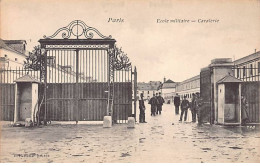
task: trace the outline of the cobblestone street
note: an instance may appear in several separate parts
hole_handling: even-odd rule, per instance
[[[239,127],[226,127],[205,125],[199,128],[196,123],[191,123],[191,116],[189,111],[188,122],[178,122],[180,116],[174,114],[174,105],[164,104],[162,114],[154,117],[150,117],[150,107],[146,102],[146,121],[149,123],[137,124],[134,129],[128,129],[126,124],[119,124],[115,125],[111,128],[105,128],[100,124],[57,124],[53,123],[48,126],[44,126],[40,128],[29,128],[11,127],[6,124],[2,126],[1,139],[1,162],[98,162],[135,162],[139,163],[170,162],[233,162],[260,162],[260,136],[259,128]]]

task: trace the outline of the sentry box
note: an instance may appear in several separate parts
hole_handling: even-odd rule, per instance
[[[230,75],[228,75],[223,78],[217,82],[218,86],[218,117],[218,124],[227,125],[240,125],[241,123],[241,84],[243,81],[236,78]]]
[[[16,82],[15,87],[15,103],[14,120],[14,124],[19,124],[26,125],[26,123],[30,122],[31,124],[35,122],[36,120],[36,114],[38,110],[37,101],[38,103],[38,86],[40,82],[38,81],[34,78],[28,75],[24,75],[13,82]]]

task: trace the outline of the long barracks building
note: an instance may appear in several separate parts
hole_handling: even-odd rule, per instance
[[[234,75],[235,77],[244,81],[260,81],[260,51],[254,53],[234,61],[234,70],[233,68]],[[185,80],[181,82],[176,85],[176,93],[178,93],[181,97],[185,97],[183,96],[186,95],[189,101],[191,99],[192,93],[200,92],[200,75],[198,75],[193,77],[192,77]]]

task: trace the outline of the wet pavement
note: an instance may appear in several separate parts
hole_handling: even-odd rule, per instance
[[[163,163],[194,162],[198,163],[205,162],[260,162],[260,136],[259,127],[226,127],[214,125],[205,125],[199,128],[196,123],[191,123],[191,116],[189,111],[188,122],[179,122],[179,115],[174,115],[174,105],[164,105],[162,114],[154,117],[150,116],[149,106],[147,106],[146,115],[146,121],[149,123],[136,124],[135,129],[128,129],[126,124],[117,124],[110,128],[103,128],[101,124],[52,124],[48,126],[43,126],[39,128],[31,128],[11,127],[7,125],[3,125],[1,131],[1,149],[0,162],[94,162],[97,163],[103,162],[108,163],[114,162],[147,163],[152,163],[159,162]]]

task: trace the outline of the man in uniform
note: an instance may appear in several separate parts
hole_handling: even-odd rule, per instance
[[[157,113],[161,114],[162,108],[163,103],[165,102],[162,96],[161,97],[161,93],[159,91],[159,96],[156,96],[157,98],[157,112],[155,113],[159,114]],[[158,93],[156,94],[158,95]]]
[[[155,116],[157,104],[157,99],[155,95],[155,94],[152,95],[154,96],[150,99],[148,104],[152,105],[151,106],[151,116]]]
[[[198,120],[198,124],[199,126],[202,125],[203,115],[203,100],[201,96],[200,97],[200,93],[196,93],[196,97],[197,95],[196,100],[196,107]]]
[[[196,100],[196,96],[193,92],[192,94],[191,107],[190,107],[192,115],[192,122],[196,122],[197,107]]]
[[[183,101],[181,103],[181,113],[180,120],[178,121],[182,121],[183,114],[185,113],[184,120],[185,122],[187,118],[187,111],[189,107],[189,102],[186,98],[186,96],[185,94]]]
[[[147,123],[145,120],[145,108],[146,110],[143,98],[143,93],[141,93],[140,96],[141,99],[139,101],[139,106],[140,112],[139,119],[139,123]]]
[[[241,118],[242,122],[241,125],[245,126],[243,125],[247,125],[245,124],[249,122],[249,116],[247,111],[248,105],[248,103],[245,97],[246,96],[241,95]]]
[[[176,96],[174,98],[175,112],[176,115],[180,114],[179,113],[180,99],[180,97],[177,93]]]

